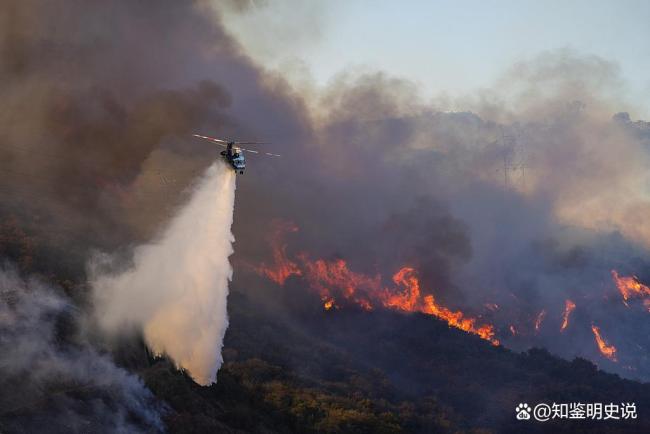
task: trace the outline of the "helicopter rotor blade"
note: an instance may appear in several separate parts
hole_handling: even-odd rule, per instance
[[[281,156],[278,154],[270,153],[266,152],[262,153],[259,151],[242,148],[239,148],[240,150],[256,154],[263,154],[268,156],[279,157]]]
[[[269,144],[270,142],[243,141],[235,142],[231,142],[224,140],[202,135],[196,134],[192,134],[192,136],[203,139],[222,146],[227,147],[228,144],[231,143],[234,145],[249,144]],[[238,148],[244,151],[256,154],[260,154],[260,151],[253,150],[242,148]],[[272,153],[264,152],[265,155],[270,156],[277,157],[281,155]]]
[[[225,147],[226,145],[227,147],[228,142],[224,140],[218,139],[212,137],[199,135],[197,134],[193,134],[192,136],[206,140],[220,145]]]

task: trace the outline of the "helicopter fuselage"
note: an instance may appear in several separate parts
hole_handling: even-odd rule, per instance
[[[227,163],[234,169],[235,173],[243,174],[246,166],[245,157],[242,150],[233,143],[228,143],[226,150],[221,152],[221,154],[224,158]]]

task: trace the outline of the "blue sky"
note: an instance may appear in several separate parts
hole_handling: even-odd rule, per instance
[[[532,57],[543,51],[570,48],[582,54],[594,54],[618,64],[627,88],[629,99],[639,107],[636,117],[650,118],[650,1],[635,0],[605,1],[568,0],[524,1],[502,0],[418,1],[360,0],[298,1],[290,0],[266,0],[243,17],[228,16],[226,22],[253,56],[271,68],[282,67],[299,60],[308,69],[317,84],[325,84],[336,74],[350,67],[377,69],[415,81],[430,95],[446,92],[453,95],[471,92],[478,88],[487,87],[514,62]]]

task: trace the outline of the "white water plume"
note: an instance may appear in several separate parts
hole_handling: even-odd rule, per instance
[[[182,369],[186,370],[198,384],[207,385],[216,381],[216,374],[222,363],[221,349],[224,335],[228,325],[227,308],[228,283],[232,277],[232,268],[227,258],[233,253],[231,226],[233,218],[235,190],[235,174],[220,160],[208,169],[189,202],[173,219],[157,241],[135,248],[132,267],[118,274],[98,273],[98,263],[91,265],[96,313],[100,327],[111,334],[140,329],[149,348],[158,355],[166,354]]]

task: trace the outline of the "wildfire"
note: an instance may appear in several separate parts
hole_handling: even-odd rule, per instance
[[[616,354],[616,348],[612,345],[608,345],[601,335],[600,330],[598,327],[592,324],[591,326],[596,342],[598,346],[599,350],[603,356],[615,362],[617,361]]]
[[[385,307],[392,308],[409,312],[420,310],[422,299],[419,281],[413,268],[408,267],[404,267],[397,272],[393,277],[393,281],[398,287],[402,287],[403,291],[395,293],[396,292],[385,289],[381,295],[380,298]],[[432,298],[431,305],[435,307],[435,303]],[[431,314],[434,314],[430,307]]]
[[[475,318],[466,317],[464,313],[460,311],[454,312],[443,306],[439,305],[432,294],[421,296],[419,280],[414,269],[409,267],[404,267],[393,276],[393,282],[405,288],[403,292],[391,296],[387,290],[383,291],[383,303],[384,307],[397,309],[409,312],[414,312],[416,311],[435,316],[440,319],[446,321],[449,325],[479,336],[482,338],[491,342],[495,345],[499,345],[499,341],[495,337],[494,327],[489,324],[477,327]]]
[[[575,308],[576,306],[574,302],[568,299],[565,302],[565,309],[563,313],[563,320],[560,331],[563,332],[567,327],[569,323],[569,319],[570,315]]]
[[[347,303],[369,311],[378,308],[392,309],[407,312],[419,312],[434,316],[447,322],[451,326],[479,336],[498,346],[499,342],[495,337],[494,327],[489,324],[477,326],[477,319],[469,317],[461,311],[453,311],[437,303],[433,295],[422,293],[416,270],[411,267],[403,267],[392,276],[393,286],[389,288],[383,287],[381,275],[370,276],[350,270],[344,259],[326,260],[322,259],[312,260],[305,252],[298,255],[299,264],[291,260],[286,253],[286,244],[282,242],[282,233],[289,231],[294,232],[298,230],[293,224],[278,225],[269,240],[273,251],[274,267],[263,264],[251,268],[258,273],[283,286],[288,277],[293,275],[305,277],[311,288],[318,292],[325,310],[331,310]]]
[[[538,332],[539,332],[541,325],[546,315],[546,311],[544,310],[542,310],[537,316],[535,322],[535,331]],[[567,323],[568,321],[568,315],[567,317]]]
[[[302,273],[298,265],[289,259],[286,251],[287,245],[283,241],[283,235],[288,232],[298,232],[298,226],[288,222],[275,221],[273,225],[274,229],[268,237],[269,244],[272,246],[274,264],[273,268],[263,263],[258,266],[253,268],[257,273],[266,277],[280,285],[284,285],[285,281],[292,275],[300,276]]]
[[[638,298],[643,299],[644,306],[650,311],[650,287],[642,284],[636,276],[620,276],[616,270],[612,270],[611,273],[614,281],[623,299],[624,304],[629,307],[627,301],[633,298]]]
[[[323,306],[325,310],[331,310],[331,309],[336,307],[335,302],[335,300],[331,298],[327,298],[323,299]]]
[[[337,295],[342,295],[344,299],[357,305],[366,310],[372,310],[373,306],[368,296],[369,293],[379,290],[381,277],[378,275],[373,278],[351,271],[348,267],[346,261],[339,259],[332,261],[326,261],[321,259],[314,261],[310,260],[306,254],[303,253],[298,256],[302,263],[305,272],[304,274],[311,287],[318,291],[321,299],[331,301],[331,305],[335,304],[334,292]]]

